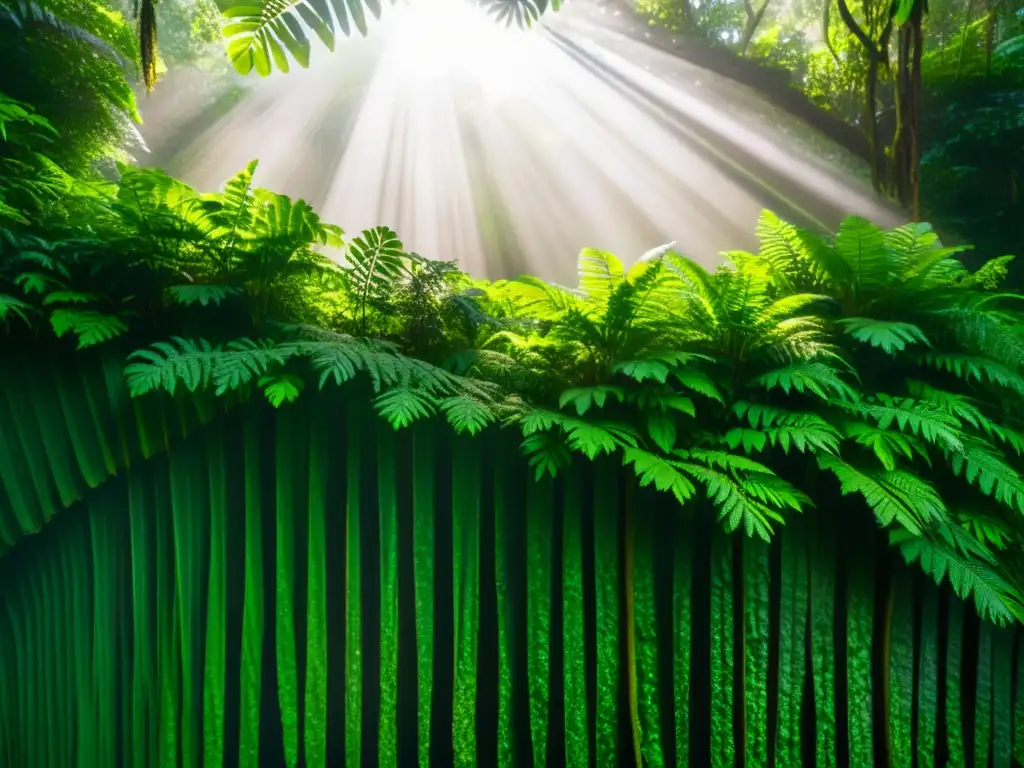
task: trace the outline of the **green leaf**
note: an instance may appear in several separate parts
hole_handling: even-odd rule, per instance
[[[535,479],[539,481],[546,474],[553,478],[557,476],[558,471],[571,465],[572,455],[563,438],[558,434],[551,432],[539,432],[527,436],[521,444],[522,451],[527,456],[529,465],[535,470]]]
[[[375,408],[391,425],[393,429],[398,430],[410,425],[415,421],[432,416],[435,412],[436,401],[428,395],[418,390],[400,387],[385,392],[374,399],[373,403]]]
[[[938,493],[931,484],[907,472],[900,470],[879,471],[872,469],[858,469],[836,457],[826,455],[818,457],[818,464],[822,469],[832,472],[840,482],[842,495],[861,494],[881,525],[887,526],[895,522],[913,534],[919,535],[929,523],[946,518],[946,509]]]
[[[559,407],[564,408],[570,404],[574,405],[578,415],[582,416],[593,407],[603,408],[609,395],[622,402],[626,392],[622,387],[610,385],[597,385],[595,386],[574,388],[564,391],[559,398]]]
[[[275,409],[286,403],[291,403],[298,399],[304,387],[304,383],[300,377],[294,374],[285,373],[283,374],[265,375],[259,379],[258,384],[263,390],[265,397]]]
[[[167,291],[172,300],[176,303],[186,306],[191,306],[197,303],[204,307],[211,305],[220,305],[223,300],[231,296],[240,295],[240,291],[232,286],[208,284],[191,284],[168,287]]]
[[[677,369],[672,372],[672,376],[683,386],[704,396],[724,404],[723,397],[713,380],[704,372],[691,368]]]
[[[440,404],[441,410],[445,413],[449,423],[454,429],[457,434],[467,433],[474,436],[495,421],[495,416],[487,406],[471,397],[463,395],[444,399]]]
[[[930,346],[929,341],[922,330],[917,326],[909,323],[890,321],[876,320],[871,318],[855,317],[840,320],[839,324],[844,326],[845,333],[859,341],[881,349],[888,354],[893,355],[904,350],[910,344],[918,343]]]
[[[633,465],[635,474],[640,478],[640,484],[645,487],[653,484],[658,491],[671,491],[680,504],[692,498],[695,492],[695,486],[675,465],[672,461],[639,448],[628,447],[624,449],[623,460],[623,466]]]
[[[667,453],[672,451],[675,445],[676,439],[676,426],[674,421],[671,417],[664,415],[651,415],[647,421],[647,427],[648,433],[656,445],[663,451]]]
[[[13,316],[18,318],[27,325],[29,324],[28,313],[34,309],[31,305],[21,300],[6,294],[0,294],[0,321],[5,323]]]
[[[60,338],[70,332],[77,336],[79,350],[116,338],[128,330],[126,323],[117,316],[106,315],[94,310],[58,309],[51,314],[50,321],[55,334]]]

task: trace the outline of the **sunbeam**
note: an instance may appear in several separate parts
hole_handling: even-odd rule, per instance
[[[527,272],[571,282],[578,249],[589,244],[616,251],[628,260],[667,240],[704,263],[714,264],[722,251],[752,246],[753,222],[765,206],[813,229],[833,228],[849,212],[892,224],[895,216],[844,168],[817,152],[824,139],[767,104],[757,94],[618,31],[593,23],[586,12],[569,8],[526,32],[497,24],[464,0],[429,0],[389,10],[367,39],[348,40],[307,70],[243,83],[247,92],[227,107],[218,94],[175,96],[173,87],[162,88],[144,107],[151,158],[200,188],[216,187],[251,158],[260,157],[259,183],[305,199],[350,233],[383,223],[396,228],[409,248],[431,258],[455,260],[472,274],[495,278]]]

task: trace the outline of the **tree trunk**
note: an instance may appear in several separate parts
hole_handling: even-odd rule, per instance
[[[869,62],[865,85],[865,100],[864,131],[870,147],[872,180],[875,191],[880,194],[886,192],[885,154],[878,140],[877,115],[877,88],[879,67],[887,62],[889,42],[892,29],[892,17],[890,16],[876,42],[864,31],[853,17],[845,0],[838,0],[838,9],[841,17],[848,28],[861,44],[869,58]]]
[[[741,36],[740,45],[741,55],[745,55],[748,47],[756,31],[762,20],[770,0],[764,0],[760,8],[756,12],[753,6],[751,0],[744,0],[744,5],[746,13],[746,22]]]
[[[898,60],[896,78],[897,129],[892,148],[893,173],[892,177],[893,191],[900,204],[913,211],[915,221],[919,219],[919,160],[918,139],[922,90],[921,62],[923,43],[923,0],[917,0],[907,22],[900,27],[898,38]]]

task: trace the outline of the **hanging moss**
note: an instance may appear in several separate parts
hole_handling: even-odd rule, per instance
[[[806,665],[805,655],[809,592],[807,545],[804,531],[797,527],[786,531],[781,538],[781,591],[779,625],[779,658],[778,747],[776,753],[776,765],[780,768],[795,768],[801,765],[801,736],[800,723]]]

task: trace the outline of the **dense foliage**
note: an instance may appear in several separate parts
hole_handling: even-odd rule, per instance
[[[476,282],[452,265],[432,263],[405,251],[396,234],[381,226],[347,241],[305,204],[252,186],[253,163],[216,194],[200,194],[158,171],[119,167],[120,181],[72,198],[61,232],[22,224],[5,235],[0,256],[0,314],[12,344],[42,332],[72,339],[79,350],[122,339],[137,348],[125,365],[134,396],[211,391],[231,398],[262,396],[278,407],[297,399],[305,389],[368,381],[376,410],[397,429],[440,413],[456,431],[474,434],[497,423],[521,431],[522,447],[538,477],[562,471],[573,457],[617,456],[641,483],[674,495],[684,511],[697,499],[710,499],[726,529],[767,538],[793,514],[869,509],[905,555],[940,581],[948,575],[960,595],[972,594],[982,614],[999,621],[1022,615],[1023,427],[1019,420],[1024,387],[1020,297],[998,291],[1009,258],[993,259],[972,273],[921,223],[884,232],[863,219],[848,218],[834,238],[818,238],[765,213],[759,225],[760,253],[730,253],[728,265],[712,272],[668,248],[654,250],[628,269],[613,254],[586,248],[579,257],[579,285],[570,289],[527,277],[495,283]],[[34,171],[24,176],[7,177],[9,218],[29,223],[51,214],[35,207]],[[28,107],[5,99],[7,145],[32,140],[16,128],[46,128]]]

